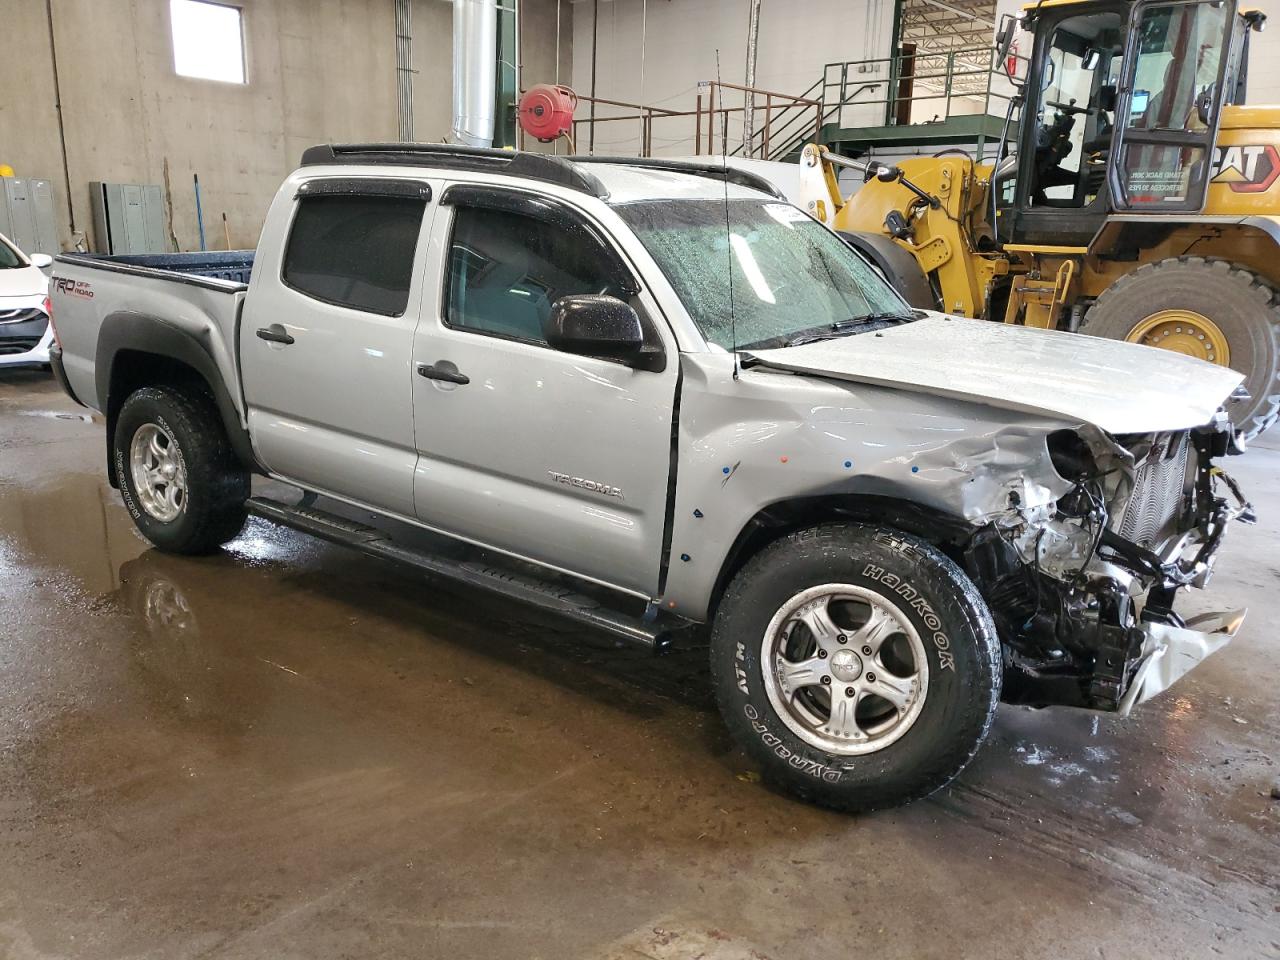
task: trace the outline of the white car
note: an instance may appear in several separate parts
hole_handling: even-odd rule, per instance
[[[0,366],[23,364],[48,364],[50,360],[49,350],[53,340],[53,330],[49,316],[48,279],[43,270],[52,265],[52,258],[45,254],[34,254],[28,257],[4,236],[0,234]]]

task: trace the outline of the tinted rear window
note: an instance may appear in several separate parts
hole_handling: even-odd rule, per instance
[[[402,315],[406,309],[414,259],[425,203],[422,199],[374,196],[318,196],[301,199],[285,252],[283,278],[288,286],[322,301],[389,316]]]

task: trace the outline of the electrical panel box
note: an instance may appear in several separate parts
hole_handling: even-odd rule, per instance
[[[122,184],[95,181],[90,183],[92,215],[97,252],[110,254],[170,253],[164,231],[164,201],[161,187],[156,185]]]
[[[57,233],[53,191],[50,181],[44,179],[0,177],[0,233],[8,237],[26,254],[41,253],[54,255],[60,252]]]

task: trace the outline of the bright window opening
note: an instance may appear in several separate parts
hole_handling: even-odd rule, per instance
[[[180,75],[203,79],[242,84],[246,82],[241,9],[208,0],[170,0],[175,70]]]

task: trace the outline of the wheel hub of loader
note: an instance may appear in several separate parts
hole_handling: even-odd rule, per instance
[[[1158,312],[1148,317],[1135,326],[1125,338],[1127,342],[1143,344],[1173,351],[1224,366],[1230,366],[1230,352],[1226,337],[1216,323],[1196,311],[1182,309],[1171,309]]]

